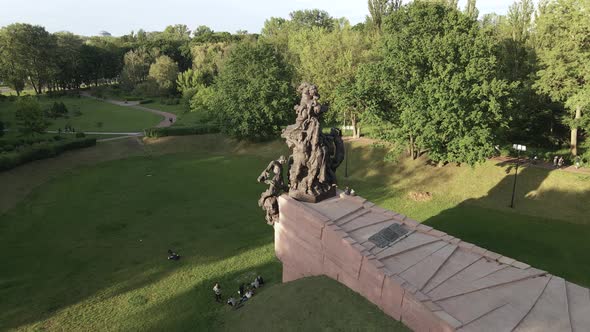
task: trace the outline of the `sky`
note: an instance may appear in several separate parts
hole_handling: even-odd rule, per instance
[[[92,36],[104,30],[117,37],[141,29],[148,31],[161,31],[168,25],[185,24],[192,30],[201,25],[206,25],[217,31],[235,32],[239,30],[246,30],[251,33],[259,33],[266,19],[273,16],[287,18],[289,13],[295,10],[318,8],[326,11],[334,17],[347,17],[352,24],[362,22],[368,13],[367,0],[208,0],[18,0],[0,0],[0,26],[21,22],[44,26],[49,32],[68,31],[81,35]],[[492,13],[505,14],[513,0],[478,0],[477,6],[481,14]],[[459,0],[459,8],[464,8],[467,0]]]

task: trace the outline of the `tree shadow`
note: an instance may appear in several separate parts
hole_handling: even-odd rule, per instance
[[[78,177],[78,170],[59,179],[60,186],[48,186],[41,192],[35,191],[27,201],[0,217],[0,259],[3,265],[0,274],[0,330],[14,329],[48,319],[64,309],[89,300],[103,301],[162,280],[190,265],[206,264],[250,249],[273,243],[272,231],[263,221],[263,213],[255,204],[262,188],[254,181],[264,162],[255,157],[247,157],[236,163],[200,160],[185,156],[170,156],[158,161],[144,157],[109,163],[101,164],[98,169],[113,169],[117,172],[104,172],[100,177],[90,176]],[[138,181],[148,181],[146,175],[157,171],[166,174],[174,174],[181,182],[169,183],[170,178],[157,178],[148,186],[137,186]],[[184,257],[178,262],[167,261],[167,249],[177,250]],[[215,180],[222,178],[235,186],[232,195]],[[200,162],[210,171],[196,178],[194,167]],[[110,186],[120,182],[127,192],[116,192]],[[77,195],[82,195],[86,188],[93,188],[93,193],[78,200]],[[147,197],[165,197],[166,205],[160,202]],[[193,191],[186,188],[198,188],[201,192]],[[45,214],[50,210],[55,211],[50,215]]]
[[[587,203],[590,198],[590,191],[542,189],[542,183],[551,173],[556,171],[529,167],[519,169],[514,208],[509,208],[514,180],[513,174],[508,175],[489,191],[487,195],[478,199],[470,199],[427,220],[424,223],[468,242],[513,258],[585,286],[590,286],[590,264],[588,264],[588,254],[590,250],[590,219],[581,217],[588,214],[590,208]],[[553,215],[548,212],[561,207],[564,212],[558,215]],[[507,165],[499,163],[500,168]]]

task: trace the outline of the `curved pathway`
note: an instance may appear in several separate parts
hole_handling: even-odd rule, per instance
[[[81,92],[81,95],[85,97],[90,98],[124,107],[130,107],[139,110],[156,114],[162,116],[163,118],[160,123],[155,126],[159,128],[164,127],[168,127],[177,121],[177,117],[175,114],[154,109],[149,108],[142,105],[136,101],[133,102],[121,101],[110,99],[104,99],[96,97],[91,95],[87,92]]]

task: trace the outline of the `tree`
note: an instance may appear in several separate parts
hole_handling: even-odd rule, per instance
[[[397,10],[401,7],[402,1],[400,0],[368,0],[368,7],[372,24],[378,31],[381,31],[382,22],[386,16]]]
[[[215,100],[213,104],[213,110],[218,117],[223,132],[233,137],[257,140],[262,140],[277,136],[281,130],[281,126],[287,123],[294,115],[292,109],[295,99],[295,93],[291,84],[292,72],[289,66],[278,52],[270,45],[263,43],[241,43],[232,50],[227,59],[224,69],[219,75],[215,85]]]
[[[23,63],[20,62],[19,59],[14,57],[10,43],[11,38],[6,29],[0,29],[0,79],[13,89],[14,89],[19,97],[24,88],[27,77],[27,73]]]
[[[590,21],[587,16],[590,9],[590,2],[586,0],[555,0],[544,6],[537,20],[537,29],[539,46],[538,52],[541,68],[538,72],[538,79],[535,86],[540,92],[549,95],[554,101],[564,103],[565,107],[571,112],[565,123],[571,128],[570,135],[571,152],[573,156],[578,155],[578,132],[580,127],[585,121],[586,113],[590,107],[590,87],[588,83],[590,79]]]
[[[43,134],[48,126],[49,125],[39,104],[36,100],[30,97],[23,98],[19,98],[16,105],[16,116],[17,124],[19,127],[19,131],[24,135]]]
[[[82,82],[82,63],[81,52],[83,41],[80,37],[67,32],[54,33],[57,43],[55,63],[57,68],[53,84],[64,89],[78,88]]]
[[[175,88],[176,79],[178,75],[178,65],[169,56],[163,55],[156,59],[155,63],[150,66],[149,73],[150,78],[156,81],[161,90],[169,93],[173,91]]]
[[[390,138],[395,144],[407,146],[413,158],[427,151],[432,160],[443,163],[452,162],[475,164],[484,160],[493,153],[496,139],[494,132],[507,124],[504,112],[512,86],[505,81],[496,79],[497,65],[494,50],[494,41],[480,30],[478,23],[457,10],[445,5],[416,2],[402,8],[387,18],[384,27],[384,41],[381,50],[382,61],[378,64],[385,78],[380,80],[391,108],[380,114],[384,121],[393,125],[395,129]]]
[[[36,93],[40,94],[44,86],[48,82],[55,71],[55,67],[53,61],[57,45],[55,37],[50,34],[42,26],[34,26],[29,24],[15,23],[2,28],[1,33],[3,42],[2,55],[8,59],[1,61],[4,63],[8,61],[9,65],[3,65],[4,70],[14,82],[12,84],[16,87],[23,87],[20,78],[23,75],[28,78]]]
[[[476,0],[468,0],[465,8],[465,12],[467,16],[474,20],[477,20],[479,13],[479,12],[476,6]]]
[[[138,84],[146,80],[149,74],[150,66],[152,61],[152,57],[147,50],[141,48],[127,52],[124,57],[124,66],[121,75],[121,82],[123,86],[129,90],[133,89]]]
[[[323,102],[333,103],[336,93],[336,87],[342,82],[352,81],[358,66],[366,60],[369,47],[368,41],[362,33],[353,31],[349,24],[341,28],[336,28],[331,31],[316,28],[297,31],[291,35],[289,47],[292,53],[297,55],[298,60],[295,64],[299,80],[311,82],[318,86]],[[328,121],[334,121],[337,117],[337,110],[333,109],[323,118]]]
[[[335,21],[333,17],[329,15],[329,13],[325,11],[317,9],[308,9],[304,10],[300,10],[294,11],[289,14],[292,24],[298,29],[310,29],[314,27],[326,29],[326,30],[330,31],[335,28]]]

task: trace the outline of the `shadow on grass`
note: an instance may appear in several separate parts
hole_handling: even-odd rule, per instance
[[[94,168],[77,171],[52,181],[33,193],[28,199],[6,214],[0,216],[0,260],[3,264],[0,274],[0,330],[17,328],[45,320],[55,315],[61,310],[85,301],[103,301],[162,280],[173,274],[190,262],[205,264],[272,242],[272,231],[263,221],[263,212],[255,205],[262,188],[254,180],[266,162],[254,157],[229,157],[223,160],[192,155],[174,155],[158,158],[136,158],[100,164]],[[166,251],[170,247],[186,257],[176,263],[168,261]],[[224,183],[232,183],[231,191],[225,186],[218,185]]]
[[[543,181],[548,177],[551,171],[529,168],[519,169],[514,209],[509,208],[514,176],[507,176],[489,191],[488,195],[479,199],[470,199],[427,220],[423,223],[485,248],[513,258],[590,288],[590,265],[588,261],[590,250],[590,226],[587,220],[576,220],[564,221],[519,213],[519,206],[523,206],[536,199],[535,194]],[[584,202],[590,193],[569,191],[545,190],[541,194],[544,200],[553,200],[557,202]],[[499,200],[505,200],[505,209],[493,209],[486,207],[496,205]]]

